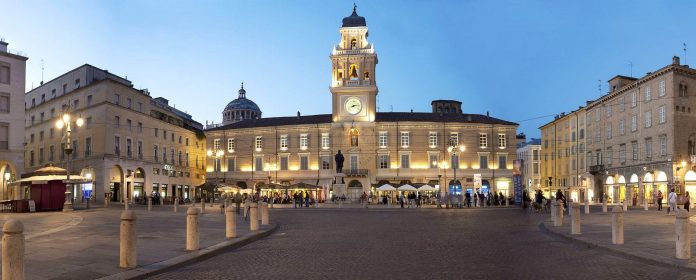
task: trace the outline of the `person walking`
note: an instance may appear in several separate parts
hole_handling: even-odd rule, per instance
[[[684,209],[688,212],[690,212],[690,199],[689,192],[687,192],[685,193],[684,202]]]
[[[661,211],[662,209],[662,205],[663,195],[661,191],[658,191],[656,199],[657,201],[658,207],[658,211]]]
[[[468,192],[467,191],[465,195],[467,208],[470,208],[471,206],[471,194],[472,193]]]
[[[668,197],[669,208],[668,209],[667,214],[670,215],[670,209],[675,215],[676,213],[676,204],[677,196],[673,189],[671,189],[669,194]]]
[[[246,221],[250,211],[250,206],[252,202],[252,200],[251,195],[247,195],[245,200],[244,203],[244,220]]]

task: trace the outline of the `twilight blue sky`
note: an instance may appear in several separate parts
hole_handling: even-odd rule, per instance
[[[380,111],[429,111],[432,99],[455,99],[463,101],[463,112],[485,114],[520,123],[519,131],[538,138],[538,127],[551,120],[553,114],[575,109],[586,101],[598,97],[598,79],[606,91],[606,80],[618,74],[630,75],[632,62],[634,76],[640,76],[670,63],[673,55],[683,56],[682,42],[689,46],[686,63],[696,64],[696,1],[472,1],[358,0],[358,13],[366,19],[379,59],[376,76],[380,92],[378,96]],[[154,96],[164,96],[178,108],[191,113],[201,124],[208,120],[219,122],[225,104],[236,97],[240,82],[244,81],[248,96],[260,106],[265,117],[294,115],[299,109],[304,115],[330,113],[330,49],[338,42],[341,19],[351,13],[353,0],[170,1],[0,0],[0,36],[10,43],[10,48],[20,50],[29,56],[27,67],[27,89],[41,82],[41,59],[45,63],[44,81],[49,80],[84,63],[88,63],[130,79],[137,88],[148,88]]]

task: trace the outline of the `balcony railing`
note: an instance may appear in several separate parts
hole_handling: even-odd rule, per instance
[[[604,171],[604,165],[593,165],[589,167],[589,172],[594,175],[595,174],[599,173],[603,171]]]
[[[334,87],[343,86],[369,86],[370,84],[370,80],[368,79],[364,80],[345,80],[345,82],[342,80],[334,81],[333,84]]]
[[[368,169],[346,169],[345,171],[344,169],[344,174],[349,177],[364,177],[368,175]]]

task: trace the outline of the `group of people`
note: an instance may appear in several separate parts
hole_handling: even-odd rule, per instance
[[[670,213],[676,214],[676,209],[678,208],[678,204],[684,204],[683,205],[685,210],[689,211],[690,207],[690,195],[688,191],[681,198],[676,194],[674,189],[671,189],[667,197],[667,201],[669,205],[667,209],[667,215],[671,215]],[[656,199],[658,206],[658,211],[662,211],[662,201],[664,198],[662,192],[658,191],[656,195]],[[681,203],[679,201],[677,200],[681,200]]]
[[[444,197],[439,197],[438,196],[439,200],[437,204],[438,208],[442,208],[442,204],[444,204],[446,208],[452,207],[453,208],[463,208],[464,205],[468,208],[472,207],[472,202],[474,207],[481,207],[502,206],[506,205],[506,199],[509,199],[502,192],[496,193],[495,192],[486,194],[477,190],[475,193],[465,192],[464,195],[460,194],[445,194]]]

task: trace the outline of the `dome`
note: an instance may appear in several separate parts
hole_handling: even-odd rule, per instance
[[[256,119],[261,117],[262,113],[259,107],[256,103],[251,100],[246,98],[246,90],[244,89],[243,84],[238,92],[239,94],[238,98],[233,100],[227,104],[222,113],[223,115],[223,125],[229,124],[248,119]]]
[[[366,21],[364,17],[358,15],[356,11],[356,5],[354,5],[354,8],[352,13],[350,16],[343,18],[343,22],[342,27],[365,27],[366,25]]]
[[[238,98],[228,103],[224,110],[224,111],[233,110],[243,109],[244,110],[251,110],[260,111],[260,109],[255,102],[245,98]]]

